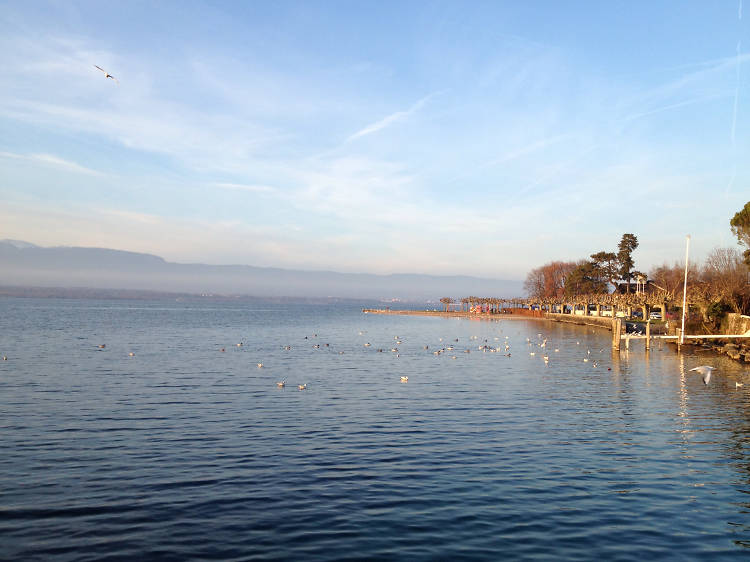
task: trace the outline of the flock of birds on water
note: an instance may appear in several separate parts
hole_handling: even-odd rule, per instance
[[[494,345],[489,345],[489,339],[484,339],[483,343],[476,348],[484,353],[499,353],[506,357],[511,357],[510,336],[504,336],[504,341]],[[547,347],[548,338],[543,338],[543,334],[537,333],[542,342],[534,342],[529,338],[525,338],[530,357],[536,356],[538,348],[545,365],[549,365],[550,357]],[[455,352],[460,338],[453,338],[446,346],[444,338],[440,338],[441,347],[431,350],[432,355],[437,356],[448,354],[454,361],[458,356],[448,352]],[[702,365],[688,370],[702,375],[704,384],[708,386],[713,371],[717,370],[714,366]],[[598,368],[599,362],[592,355],[591,349],[586,349],[586,354],[581,360],[585,363],[590,362],[593,368]],[[312,345],[313,349],[329,348],[330,344],[316,344]],[[388,350],[400,358],[400,349],[394,346]],[[400,336],[394,336],[394,343],[399,345],[404,342]],[[400,378],[400,383],[408,383],[409,377],[403,374]],[[286,380],[276,382],[277,387],[286,388]],[[298,390],[307,390],[307,383],[297,385]],[[388,348],[379,347],[376,351],[383,354]],[[743,387],[743,383],[735,381],[735,388]],[[430,345],[423,345],[423,351],[430,351]],[[478,340],[479,336],[470,336],[469,341]],[[463,353],[471,353],[472,348],[464,348]],[[368,342],[363,344],[365,348],[371,348],[372,344]],[[293,348],[287,344],[283,349],[288,351]],[[560,353],[559,347],[555,347],[553,353]],[[263,363],[257,363],[258,368],[263,368]],[[499,342],[500,337],[494,337],[494,341]],[[599,353],[604,353],[604,348],[598,350]],[[581,342],[576,340],[576,345],[580,346]],[[312,338],[317,338],[317,334],[313,334]],[[608,371],[612,371],[611,367],[607,367]],[[360,337],[365,332],[359,332]],[[236,345],[241,348],[242,343]],[[344,355],[343,351],[337,353]],[[223,353],[225,348],[220,348]],[[310,339],[306,335],[305,340]]]
[[[539,333],[540,342],[525,338],[530,358],[540,354],[545,366],[549,365],[550,359],[550,351],[548,347],[548,339]],[[487,338],[476,349],[484,353],[498,353],[505,357],[511,357],[510,337],[506,335],[503,342],[499,337],[494,337],[494,342],[500,342],[492,346]],[[458,349],[459,338],[451,338],[446,342],[443,338],[439,338],[440,346],[432,350],[429,345],[424,345],[422,349],[436,356],[448,355],[454,360],[459,357],[453,353]],[[702,376],[703,384],[708,385],[716,368],[708,365],[699,365],[688,370],[694,372]],[[381,353],[388,351],[397,357],[401,357],[399,348],[395,346],[403,343],[401,336],[394,336],[394,346],[390,347],[379,347],[374,351]],[[596,352],[592,355],[591,349],[587,349],[582,358],[583,363],[590,363],[593,368],[598,368],[600,361],[596,359]],[[312,349],[323,349],[332,347],[327,343],[313,343]],[[282,389],[286,388],[286,380],[276,381],[276,386]],[[299,391],[307,390],[308,383],[301,383],[296,385]],[[409,383],[409,377],[403,374],[400,378],[400,383]],[[98,344],[96,348],[100,351],[107,349],[107,344]],[[303,340],[317,339],[317,333],[310,336],[305,336]],[[468,354],[472,352],[472,348],[465,347],[461,352]],[[283,351],[292,351],[292,345],[284,345]],[[469,341],[477,341],[480,337],[471,335]],[[735,381],[735,388],[743,387],[743,383]],[[560,347],[554,347],[552,353],[560,353]],[[265,365],[261,362],[257,362],[257,368],[262,369]],[[244,342],[236,343],[236,348],[243,348]],[[363,344],[365,348],[372,348],[372,344],[368,342]],[[129,351],[127,356],[135,358],[135,352]],[[2,361],[8,361],[8,355],[2,355]],[[226,352],[226,347],[220,347],[219,352]],[[603,348],[598,350],[599,355],[605,352]],[[338,351],[338,355],[343,355],[345,351]],[[581,342],[577,340],[575,345],[580,346]],[[366,332],[359,332],[360,337]],[[607,371],[613,370],[608,366]]]

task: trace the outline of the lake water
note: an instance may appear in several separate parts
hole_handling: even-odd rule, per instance
[[[536,320],[480,320],[363,314],[356,305],[277,305],[35,299],[0,299],[0,378],[0,558],[17,560],[188,559],[328,560],[333,559],[593,559],[620,560],[748,557],[750,553],[750,375],[742,365],[705,353],[679,355],[666,346],[646,354],[641,343],[612,356],[609,332]],[[702,363],[720,367],[707,387],[690,368]]]

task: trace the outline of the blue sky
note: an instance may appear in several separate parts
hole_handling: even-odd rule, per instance
[[[0,236],[47,245],[98,246],[153,253],[173,261],[380,273],[425,273],[523,279],[528,270],[553,259],[579,260],[599,250],[614,250],[623,232],[635,232],[641,244],[634,254],[638,269],[683,259],[685,234],[692,235],[691,255],[700,260],[715,246],[736,245],[728,221],[750,198],[750,24],[740,1],[686,2],[50,2],[3,2],[0,18]],[[103,67],[120,81],[108,80],[94,65]]]

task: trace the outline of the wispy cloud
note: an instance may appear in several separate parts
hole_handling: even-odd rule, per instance
[[[64,171],[92,176],[105,176],[103,173],[83,166],[71,161],[49,154],[21,154],[6,152],[0,152],[0,157],[10,159],[23,160],[45,165],[51,166]]]
[[[237,191],[244,191],[258,193],[272,193],[276,191],[276,188],[266,185],[246,184],[219,182],[215,182],[210,185],[221,189]]]
[[[420,110],[429,100],[440,92],[434,92],[424,97],[411,106],[407,111],[399,111],[391,114],[382,119],[367,126],[350,136],[346,142],[350,142],[354,140],[377,132],[406,119],[413,114]]]
[[[482,169],[519,159],[538,151],[572,138],[570,134],[564,134],[542,139],[509,151],[496,158],[489,161],[479,166]]]
[[[628,115],[620,121],[624,123],[632,121],[667,111],[701,103],[708,101],[729,97],[729,93],[720,93],[722,94],[717,94],[702,96],[658,107],[645,111]]]
[[[561,173],[571,168],[590,153],[597,149],[598,145],[592,145],[585,148],[579,152],[572,158],[552,167],[543,173],[533,181],[521,188],[518,192],[518,196],[531,192],[552,178],[559,177]]]
[[[699,69],[685,74],[675,79],[644,90],[629,99],[623,100],[623,107],[630,108],[628,115],[623,119],[628,120],[631,116],[640,117],[662,110],[703,101],[726,96],[725,91],[717,77],[726,76],[729,70],[735,70],[740,65],[750,61],[750,54],[743,55],[738,52],[735,56],[712,60],[690,66]],[[694,95],[699,91],[701,95]]]

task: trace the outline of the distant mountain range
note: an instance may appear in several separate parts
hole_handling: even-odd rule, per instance
[[[67,247],[42,247],[26,242],[6,239],[0,241],[0,286],[80,288],[220,295],[242,295],[262,297],[340,298],[423,301],[436,300],[445,296],[460,298],[465,296],[512,297],[522,295],[521,281],[485,279],[467,276],[438,276],[414,274],[382,275],[293,270],[238,265],[174,264],[154,255],[101,248]]]

